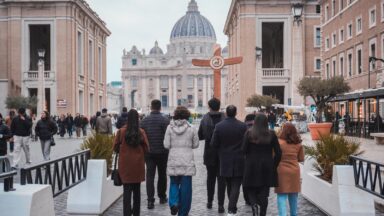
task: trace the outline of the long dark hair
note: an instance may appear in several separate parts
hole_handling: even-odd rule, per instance
[[[125,135],[125,140],[127,144],[128,145],[132,147],[138,147],[140,144],[142,140],[142,138],[141,134],[139,130],[139,116],[138,112],[134,109],[131,109],[128,113],[127,129]]]
[[[248,133],[248,137],[251,141],[252,142],[257,144],[264,143],[269,143],[271,140],[272,136],[272,132],[269,130],[268,125],[268,119],[266,115],[262,113],[256,113],[254,122],[253,126],[249,129]]]

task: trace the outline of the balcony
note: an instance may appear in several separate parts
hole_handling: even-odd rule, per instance
[[[262,78],[288,78],[289,76],[289,69],[279,68],[263,68],[262,71]]]
[[[29,81],[38,81],[39,77],[39,72],[37,71],[27,71],[29,72],[24,72],[24,80]],[[55,73],[52,71],[46,71],[45,70],[44,75],[45,80],[54,80],[55,78]]]

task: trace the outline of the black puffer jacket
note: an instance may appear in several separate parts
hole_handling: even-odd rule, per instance
[[[57,125],[50,119],[45,119],[43,120],[39,120],[36,125],[35,130],[36,135],[38,136],[40,140],[48,140],[54,135],[57,133]]]
[[[157,111],[153,111],[149,116],[142,120],[140,127],[145,131],[148,138],[149,144],[150,154],[164,154],[168,153],[168,150],[164,148],[163,141],[164,143],[164,138],[167,127],[168,126],[170,122],[168,118],[164,117],[161,113]]]
[[[6,151],[7,149],[7,140],[12,137],[11,132],[7,125],[3,124],[0,120],[0,136],[1,134],[0,143],[0,150]]]
[[[119,129],[121,128],[127,123],[128,119],[128,113],[126,112],[124,112],[120,115],[122,116],[119,116],[117,121],[116,124],[116,128]]]

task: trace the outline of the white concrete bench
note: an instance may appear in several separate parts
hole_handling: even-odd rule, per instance
[[[383,145],[384,145],[384,133],[370,133],[370,136],[374,137],[376,142],[376,144]]]

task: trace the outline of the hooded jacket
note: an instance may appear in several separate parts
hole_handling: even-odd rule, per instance
[[[98,117],[96,121],[96,131],[97,133],[106,134],[112,134],[112,124],[111,119],[108,115],[107,113],[102,113],[101,116]]]
[[[116,124],[116,128],[119,129],[125,126],[125,125],[128,121],[128,112],[124,112],[120,115],[122,116],[119,116],[117,121]]]
[[[56,134],[58,129],[56,124],[50,118],[46,118],[44,119],[40,119],[37,123],[35,128],[35,132],[37,136],[38,136],[40,140],[50,140],[52,136]]]
[[[164,147],[169,150],[168,162],[167,167],[167,174],[170,176],[195,176],[196,172],[193,150],[199,147],[199,141],[198,134],[195,128],[190,125],[187,120],[172,120],[166,131],[164,141]]]

